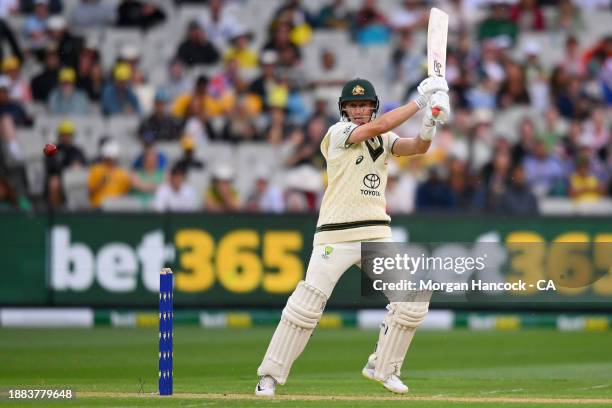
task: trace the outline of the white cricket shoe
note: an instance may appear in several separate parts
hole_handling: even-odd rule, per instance
[[[376,381],[382,384],[385,388],[394,393],[402,394],[407,393],[409,389],[401,380],[398,376],[394,374],[390,376],[384,381],[377,380],[374,375],[375,371],[374,360],[376,355],[372,354],[368,359],[367,363],[362,370],[362,374],[365,378]]]
[[[256,396],[269,397],[273,397],[275,394],[276,381],[272,376],[265,375],[260,378],[260,380],[256,386],[255,393]]]

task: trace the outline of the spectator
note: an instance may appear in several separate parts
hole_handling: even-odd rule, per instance
[[[164,171],[165,163],[161,166],[158,154],[152,143],[145,144],[145,148],[142,154],[142,165],[134,168],[131,175],[132,195],[136,196],[141,202],[143,208],[149,208],[154,196],[156,189],[160,186],[164,179]]]
[[[282,55],[291,55],[298,59],[301,58],[301,53],[299,47],[292,40],[290,35],[291,31],[291,26],[286,23],[282,23],[271,33],[271,37],[262,49],[265,51],[270,50],[275,51],[277,56],[281,61],[283,60]]]
[[[467,168],[467,166],[465,162],[459,159],[451,159],[448,166],[449,170],[448,184],[451,192],[452,198],[451,208],[454,210],[467,210],[473,201],[473,194],[472,187],[469,183]]]
[[[362,6],[357,12],[355,20],[356,20],[356,28],[355,37],[358,44],[363,46],[372,45],[377,45],[388,43],[390,38],[390,33],[388,28],[389,24],[386,17],[376,6],[376,0],[363,0]]]
[[[269,112],[269,123],[264,132],[264,137],[267,142],[273,145],[277,145],[281,144],[290,131],[290,127],[288,123],[286,110],[281,107],[273,105]]]
[[[478,209],[486,211],[495,211],[500,207],[501,200],[507,189],[507,184],[510,177],[510,173],[512,162],[509,147],[504,143],[497,148],[491,162],[483,168],[482,175],[482,183],[481,187],[476,193],[474,197],[474,206]]]
[[[330,95],[325,92],[315,91],[313,102],[314,104],[312,113],[306,123],[318,118],[322,119],[326,125],[325,126],[326,129],[335,124],[338,120],[337,116],[330,113],[329,107],[336,105],[337,100],[334,100],[333,103],[330,103]]]
[[[181,94],[189,92],[191,85],[185,74],[184,65],[179,58],[175,58],[170,61],[168,68],[168,73],[166,81],[160,88],[168,95],[169,101],[173,101]]]
[[[48,104],[49,113],[57,115],[84,115],[89,113],[90,109],[89,104],[89,100],[85,92],[75,87],[76,75],[74,69],[66,67],[61,69],[58,76],[59,82],[58,86],[49,94]]]
[[[21,61],[23,61],[24,57],[19,44],[12,30],[8,24],[2,19],[0,19],[0,60],[4,60],[6,47],[4,43],[8,43],[11,53]]]
[[[509,45],[513,45],[515,43],[519,30],[517,25],[510,17],[508,11],[508,6],[502,3],[490,3],[490,10],[489,14],[480,24],[478,28],[478,40],[483,41],[489,39],[497,39]]]
[[[246,202],[245,209],[252,212],[265,213],[283,213],[285,206],[282,190],[277,186],[271,183],[269,172],[263,169],[258,169],[256,172],[256,177],[254,190]]]
[[[258,58],[257,54],[253,49],[249,47],[249,43],[252,39],[252,34],[244,29],[237,29],[230,40],[231,44],[230,48],[225,53],[223,58],[225,62],[234,59],[237,61],[239,70],[249,70],[257,68]]]
[[[103,28],[113,25],[116,19],[116,9],[110,4],[101,0],[80,0],[79,4],[73,9],[70,18],[70,23],[71,27],[88,29],[93,28]]]
[[[423,76],[423,70],[424,56],[422,52],[414,47],[411,31],[405,30],[400,33],[399,43],[392,52],[391,61],[391,67],[390,78],[392,83],[401,83],[410,88],[421,80]]]
[[[142,138],[145,133],[149,134],[157,141],[163,140],[164,141],[178,140],[180,136],[180,124],[177,120],[167,113],[167,104],[169,100],[168,95],[162,90],[157,90],[155,97],[154,108],[152,114],[143,121],[141,122],[138,133]]]
[[[447,209],[453,207],[453,192],[446,181],[442,177],[440,168],[431,167],[428,179],[423,183],[418,186],[416,197],[416,206],[417,210],[422,211],[437,209]]]
[[[498,85],[490,76],[486,76],[466,93],[466,97],[468,105],[471,109],[484,109],[492,111],[496,109],[497,103]]]
[[[310,166],[317,170],[323,171],[325,167],[325,160],[321,152],[320,145],[327,129],[325,127],[325,122],[323,118],[316,118],[307,124],[305,137],[303,141],[299,142],[294,138],[293,143],[297,146],[297,150],[289,157],[285,163],[286,167]],[[293,136],[297,138],[297,134]]]
[[[7,76],[11,82],[11,87],[10,94],[12,99],[25,103],[31,102],[32,96],[30,86],[28,82],[21,78],[20,66],[20,62],[18,58],[13,56],[8,56],[2,62],[2,68],[3,74]]]
[[[225,121],[221,134],[221,140],[232,143],[255,141],[260,140],[260,136],[257,130],[255,121],[249,111],[248,106],[248,102],[246,98],[241,98],[234,108],[230,112]]]
[[[220,100],[224,99],[232,101],[232,105],[227,108],[233,108],[236,96],[236,94],[240,94],[246,91],[248,87],[248,83],[243,78],[239,70],[237,59],[230,59],[225,62],[223,70],[211,78],[208,87],[209,92],[213,98]]]
[[[220,58],[219,50],[206,38],[206,33],[196,21],[192,21],[188,26],[186,36],[182,43],[179,46],[176,56],[182,63],[189,67],[197,65],[211,65],[217,63]]]
[[[184,135],[190,137],[194,142],[196,146],[205,147],[209,141],[217,139],[217,135],[210,122],[205,109],[198,101],[194,99],[189,107],[186,117],[184,129],[183,131]]]
[[[34,0],[34,12],[26,18],[24,25],[24,36],[27,48],[37,54],[46,46],[47,39],[46,38],[46,33],[49,15],[48,0]]]
[[[46,157],[46,187],[48,203],[53,207],[58,208],[64,203],[64,196],[61,181],[62,172],[67,168],[76,167],[81,167],[86,165],[86,159],[81,149],[73,144],[73,140],[75,131],[75,126],[73,122],[69,120],[64,120],[58,124],[57,132],[58,136],[57,151],[55,155]]]
[[[276,77],[276,73],[278,58],[276,51],[269,50],[262,53],[260,61],[261,75],[252,82],[249,87],[249,92],[260,97],[264,111],[268,111],[269,107],[269,94],[274,85],[277,81]]]
[[[561,89],[556,92],[557,96],[555,103],[557,108],[562,116],[568,119],[576,119],[583,120],[588,117],[591,105],[588,97],[586,94],[583,81],[579,78],[575,77],[569,77],[566,83],[566,87]]]
[[[176,164],[186,171],[187,174],[191,170],[198,171],[202,171],[205,167],[203,162],[195,157],[194,152],[196,147],[196,143],[192,137],[186,135],[181,138],[181,146],[183,151],[183,155]]]
[[[201,26],[206,32],[207,36],[217,49],[225,49],[235,29],[241,24],[235,18],[230,6],[228,6],[225,0],[208,0],[208,12],[201,16],[198,21]]]
[[[610,145],[611,140],[610,123],[610,119],[606,120],[606,111],[599,107],[591,111],[589,119],[584,122],[584,131],[581,137],[583,144],[591,147],[596,151],[606,148]]]
[[[530,105],[530,98],[529,93],[527,90],[527,85],[522,67],[518,64],[510,61],[507,65],[506,70],[507,76],[500,86],[497,97],[497,103],[499,107],[503,109],[515,105]]]
[[[323,49],[321,52],[319,62],[317,69],[310,73],[312,82],[310,84],[320,95],[327,94],[329,100],[337,100],[337,95],[340,93],[342,85],[349,79],[348,73],[337,64],[336,54],[334,54],[330,49]]]
[[[302,46],[310,41],[312,34],[312,20],[308,12],[301,4],[301,0],[285,0],[285,3],[274,12],[274,17],[270,25],[271,31],[274,31],[280,24],[287,24],[290,28],[290,40],[298,46]]]
[[[556,15],[553,22],[553,28],[559,31],[563,31],[574,34],[585,29],[585,25],[581,8],[577,7],[572,0],[560,0],[557,8],[556,9],[557,14]]]
[[[134,170],[142,170],[145,166],[145,159],[149,156],[154,156],[156,159],[155,164],[156,168],[164,171],[167,167],[168,160],[165,154],[157,149],[156,141],[155,140],[150,133],[145,133],[142,140],[143,148],[142,152],[136,157],[132,165]]]
[[[155,94],[156,93],[155,88],[148,80],[142,69],[133,69],[132,84],[132,89],[138,100],[138,104],[140,108],[141,114],[146,115],[151,113],[153,109]]]
[[[582,156],[577,161],[575,172],[570,176],[569,189],[569,195],[573,201],[581,203],[586,202],[593,202],[600,201],[603,195],[605,195],[605,187],[590,170],[590,159],[586,156]]]
[[[56,50],[52,48],[48,48],[45,52],[44,67],[42,71],[32,78],[30,85],[34,101],[38,102],[47,103],[49,95],[59,82],[58,77],[60,65],[59,61],[59,57]]]
[[[330,4],[322,7],[319,13],[316,24],[318,28],[342,30],[349,28],[352,20],[352,13],[346,5],[344,0],[332,0]]]
[[[102,159],[100,163],[94,164],[90,169],[88,180],[88,188],[91,206],[98,209],[104,201],[109,198],[124,196],[129,192],[131,185],[129,173],[116,163],[120,153],[120,147],[118,143],[114,141],[108,141],[102,146],[101,153]]]
[[[423,6],[421,2],[413,0],[403,0],[402,5],[399,9],[397,8],[392,11],[389,23],[392,28],[399,31],[406,31],[413,30],[417,28],[423,28],[427,26],[429,14]]]
[[[135,28],[139,28],[142,30],[147,30],[152,27],[165,21],[166,17],[164,12],[150,1],[130,0],[123,0],[120,4],[117,11],[117,27]]]
[[[524,167],[520,165],[516,165],[511,172],[511,181],[509,186],[504,193],[501,198],[497,209],[497,213],[505,215],[538,215],[538,203],[535,195],[531,192],[527,186]]]
[[[536,139],[536,132],[534,122],[528,117],[523,117],[519,125],[519,142],[513,148],[512,154],[513,164],[518,164],[522,163],[526,156],[532,152]]]
[[[206,193],[205,202],[205,207],[207,211],[218,213],[223,212],[234,212],[240,210],[240,204],[238,194],[233,186],[234,172],[232,168],[224,164],[219,164],[213,171],[212,185],[211,185]]]
[[[565,54],[562,61],[559,65],[561,66],[564,72],[570,75],[579,76],[585,74],[585,68],[581,59],[581,53],[578,42],[577,38],[573,36],[568,36],[565,42]]]
[[[202,112],[207,118],[220,116],[231,110],[235,103],[235,96],[233,92],[213,95],[209,92],[209,81],[206,76],[201,75],[196,79],[195,88],[192,94],[187,93],[180,96],[176,99],[172,108],[172,115],[178,118],[186,118],[189,112]]]
[[[537,0],[521,0],[512,7],[510,15],[511,20],[516,23],[519,29],[523,31],[543,31],[545,28],[545,19],[541,7],[538,5]]]
[[[10,79],[3,75],[0,78],[0,116],[9,115],[16,126],[31,126],[34,120],[30,117],[21,103],[10,98]]]
[[[91,41],[87,41],[79,56],[79,60],[77,70],[77,87],[84,90],[92,101],[99,101],[104,87],[104,78],[99,53],[97,49],[97,44]]]
[[[64,18],[60,16],[54,16],[48,19],[48,33],[49,39],[52,43],[57,45],[61,64],[75,68],[78,66],[79,59],[79,55],[83,47],[83,38],[73,35],[67,27],[67,24]]]
[[[129,65],[124,63],[120,63],[115,66],[113,74],[114,81],[106,85],[103,90],[101,97],[102,110],[105,115],[115,115],[122,114],[127,115],[136,114],[140,114],[140,108],[138,100],[131,87],[131,81],[132,71]]]
[[[186,169],[177,163],[171,170],[168,180],[157,188],[152,202],[152,208],[159,212],[186,212],[198,210],[198,202],[195,189],[190,185],[185,182],[186,174]]]
[[[557,110],[553,108],[549,108],[544,115],[544,125],[542,130],[539,134],[539,138],[545,141],[548,151],[554,149],[561,141],[568,128],[567,123],[559,117]]]
[[[536,139],[531,153],[527,155],[523,163],[527,178],[527,182],[532,192],[538,197],[548,195],[552,193],[558,194],[563,192],[564,171],[562,166],[558,159],[552,155],[547,151],[544,141]]]

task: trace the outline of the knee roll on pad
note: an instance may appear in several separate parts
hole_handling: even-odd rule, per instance
[[[427,314],[429,303],[427,302],[413,302],[405,303],[402,302],[398,303],[391,303],[388,307],[390,313],[389,313],[392,322],[400,326],[400,329],[411,328],[416,328],[423,322]]]
[[[314,329],[321,317],[327,299],[324,293],[313,286],[308,284],[304,281],[300,281],[292,295],[290,296],[282,314],[282,318],[286,320],[290,323],[302,329]]]
[[[279,384],[284,384],[293,363],[302,352],[322,315],[327,299],[326,295],[317,288],[301,280],[289,298],[283,312],[279,323],[270,343],[263,361],[258,369],[258,375],[271,375]]]

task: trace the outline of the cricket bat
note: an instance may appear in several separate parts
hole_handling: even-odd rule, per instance
[[[428,76],[445,76],[447,40],[448,34],[448,27],[449,15],[443,11],[435,7],[431,9],[428,25],[427,48],[428,72]],[[439,113],[439,109],[433,107],[432,114],[436,117]]]

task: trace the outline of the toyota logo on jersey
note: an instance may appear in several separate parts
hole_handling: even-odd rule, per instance
[[[378,188],[380,184],[380,178],[377,174],[371,173],[366,175],[363,179],[363,183],[367,188],[374,189]]]

